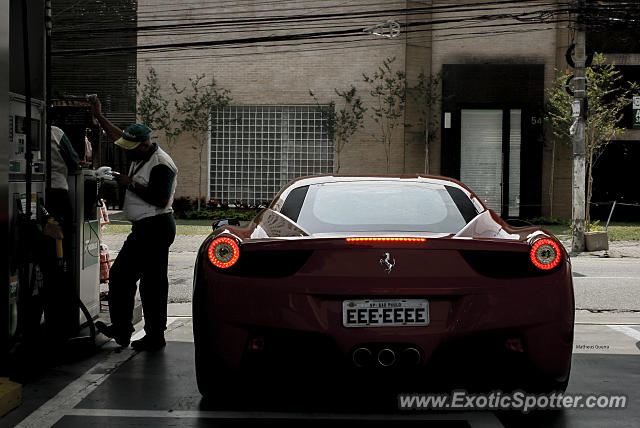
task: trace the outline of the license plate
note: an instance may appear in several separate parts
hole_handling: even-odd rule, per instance
[[[429,323],[429,308],[427,299],[404,299],[382,300],[349,300],[343,301],[343,323],[344,327],[377,327],[400,326],[427,326]]]

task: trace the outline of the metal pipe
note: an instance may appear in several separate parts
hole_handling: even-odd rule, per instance
[[[25,133],[26,137],[25,150],[25,180],[26,184],[25,207],[25,212],[26,220],[29,221],[31,217],[31,199],[32,177],[32,168],[33,156],[31,144],[32,140],[32,134],[31,95],[31,80],[29,52],[28,23],[27,0],[22,0],[21,4],[22,6],[23,43],[24,67],[25,101],[25,107],[26,111],[25,118]]]
[[[4,94],[0,102],[0,134],[1,138],[0,149],[0,242],[9,242],[9,168],[9,129],[8,125],[9,109],[8,93],[9,86],[10,47],[9,46],[10,8],[8,0],[0,0],[0,93]],[[3,280],[0,289],[0,375],[4,376],[8,375],[9,366],[8,361],[9,333],[9,256],[4,253],[0,260],[0,269]]]
[[[608,226],[609,224],[614,210],[617,202],[617,200],[614,200],[610,213],[608,217],[608,219],[605,228],[605,233],[608,229]]]
[[[392,350],[388,348],[384,348],[379,351],[377,356],[378,362],[382,367],[388,367],[394,364],[396,360],[395,352]]]
[[[51,42],[52,20],[51,0],[46,0],[45,3],[45,107],[44,112],[46,125],[45,130],[45,202],[49,197],[51,189],[51,101],[52,90],[51,73]]]
[[[353,351],[352,358],[354,364],[358,367],[365,367],[370,365],[373,360],[372,354],[369,349],[364,347],[360,347]]]
[[[421,358],[421,354],[419,350],[413,347],[408,347],[403,350],[400,355],[400,360],[405,366],[409,367],[413,367],[417,366],[420,362]]]

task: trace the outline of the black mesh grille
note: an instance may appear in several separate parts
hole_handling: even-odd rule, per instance
[[[548,270],[542,270],[535,267],[532,263],[528,252],[485,251],[459,251],[465,260],[475,271],[484,276],[496,278],[519,278],[545,275],[556,271],[560,267],[561,263],[556,268]]]
[[[285,277],[295,274],[304,264],[309,258],[313,251],[263,251],[243,252],[241,248],[240,256],[237,263],[229,269],[217,269],[221,272],[239,276],[252,277]]]

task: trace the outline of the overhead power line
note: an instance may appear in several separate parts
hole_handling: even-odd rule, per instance
[[[528,31],[540,31],[533,25],[566,23],[573,27],[576,13],[581,11],[583,19],[603,26],[615,23],[634,23],[640,16],[640,11],[635,3],[607,1],[589,4],[580,10],[575,7],[574,3],[532,2],[522,0],[474,2],[473,3],[441,5],[417,8],[358,11],[322,14],[247,17],[188,23],[134,27],[119,27],[99,28],[91,31],[76,29],[55,32],[56,36],[67,35],[65,41],[84,40],[90,34],[115,31],[132,32],[145,37],[173,37],[179,39],[172,42],[141,45],[114,46],[80,49],[62,49],[52,52],[57,56],[84,54],[111,54],[125,52],[159,52],[221,48],[239,48],[251,46],[288,46],[292,42],[311,41],[305,44],[319,44],[333,39],[338,43],[346,44],[352,41],[362,41],[363,23],[375,18],[388,18],[396,15],[414,18],[421,15],[432,15],[448,11],[451,18],[425,20],[403,24],[403,31],[412,33],[436,30],[440,32],[438,39],[464,38],[471,34],[486,36]],[[199,36],[229,33],[252,33],[249,37],[228,38],[217,40],[202,40]],[[512,28],[499,31],[451,33],[443,35],[442,30],[501,27]],[[261,32],[274,33],[306,29],[323,28],[329,26],[332,30],[320,31],[260,36]],[[72,35],[83,30],[83,38],[76,38]],[[487,13],[499,9],[503,13]],[[519,26],[524,26],[526,30],[515,30]],[[506,22],[485,24],[494,21],[508,21]],[[322,22],[332,21],[333,25]]]
[[[115,46],[99,48],[60,50],[54,51],[53,55],[91,54],[115,52],[140,51],[174,48],[190,49],[191,48],[219,46],[224,45],[231,46],[231,45],[254,44],[268,42],[348,37],[362,33],[362,27],[326,31],[264,36],[259,36],[231,39],[200,41],[190,41],[147,45]],[[549,15],[539,20],[532,19],[540,12],[525,12],[518,14],[508,13],[504,14],[476,15],[465,18],[455,19],[446,19],[412,22],[407,23],[403,25],[405,31],[411,27],[456,23],[465,22],[490,21],[502,19],[509,19],[519,21],[523,24],[540,23],[551,23],[555,21],[549,18],[554,15]]]
[[[80,26],[73,29],[60,31],[59,34],[68,34],[72,32],[89,32],[93,33],[102,32],[141,31],[150,31],[164,29],[193,28],[197,26],[242,25],[249,25],[292,21],[296,22],[352,18],[370,18],[385,17],[393,15],[404,16],[429,13],[448,12],[454,13],[469,12],[478,12],[484,10],[496,10],[494,9],[481,9],[485,6],[502,6],[501,9],[510,4],[518,5],[528,3],[527,7],[534,8],[539,6],[525,0],[504,0],[502,1],[495,1],[464,4],[445,5],[415,8],[402,8],[378,10],[344,12],[324,14],[305,15],[290,15],[247,17],[232,19],[224,18],[213,21],[203,21],[187,23],[177,23],[157,25],[139,25],[135,28],[127,27],[109,27],[97,28],[91,24]],[[547,6],[559,4],[551,2],[542,4]],[[175,16],[171,21],[176,21]]]

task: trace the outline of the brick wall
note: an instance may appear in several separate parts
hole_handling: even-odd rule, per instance
[[[366,105],[372,101],[361,73],[372,74],[385,58],[396,57],[394,65],[403,71],[405,62],[405,40],[401,38],[392,40],[363,36],[358,43],[309,44],[274,42],[278,47],[227,48],[147,54],[142,51],[138,57],[138,77],[142,82],[150,67],[154,68],[166,90],[167,97],[173,97],[170,87],[172,81],[180,87],[186,86],[188,77],[205,73],[208,79],[213,75],[220,86],[229,90],[234,105],[294,105],[315,104],[308,91],[313,90],[322,105],[338,98],[333,88],[344,90],[355,84]],[[341,173],[383,173],[387,171],[383,145],[377,141],[378,130],[375,123],[367,115],[364,129],[359,131],[344,148],[341,161]],[[192,144],[188,137],[181,137],[172,155],[180,170],[177,195],[194,196],[197,191],[197,156],[191,148]],[[403,172],[403,131],[399,130],[395,135],[391,155],[391,172]],[[139,0],[139,10],[146,12],[143,17],[150,20],[152,10],[157,10],[156,15],[162,16],[162,9],[177,9],[167,7],[165,2],[150,0]],[[206,40],[247,37],[253,33],[220,32],[201,36],[189,36],[189,40]],[[138,45],[169,41],[181,42],[181,37],[149,37],[139,35]],[[357,10],[353,7],[344,8],[344,1],[334,1],[335,7],[330,9],[319,8],[316,13],[335,13]],[[332,30],[329,21],[325,26],[310,25],[287,33]],[[363,27],[380,22],[382,18],[349,20],[349,24]],[[251,12],[252,16],[271,15],[275,12],[260,12],[264,6],[255,6]],[[368,1],[349,2],[349,6],[363,4],[358,10],[372,9]],[[405,1],[391,1],[383,8],[403,8]],[[282,3],[276,8],[301,8],[300,2]],[[189,3],[193,9],[212,4],[204,1]],[[255,34],[282,34],[285,32],[272,30]],[[186,16],[174,13],[177,22]],[[174,59],[181,56],[197,56],[197,58]],[[263,30],[268,27],[256,26],[254,30]],[[272,53],[277,50],[292,51],[285,53]],[[331,2],[322,2],[323,7],[330,6]],[[314,12],[312,7],[304,13]]]
[[[444,64],[544,64],[545,87],[552,85],[556,64],[562,64],[569,34],[558,25],[558,29],[486,37],[463,34],[480,30],[456,28],[455,32],[463,35],[454,39],[442,37],[452,32],[446,25],[434,26],[433,31],[411,32],[393,40],[362,36],[360,41],[346,44],[338,40],[322,40],[335,43],[273,42],[277,47],[255,46],[138,54],[138,78],[142,80],[150,67],[154,67],[166,90],[166,94],[171,97],[170,85],[173,81],[179,86],[186,86],[188,77],[204,73],[209,77],[214,76],[221,87],[230,90],[234,105],[291,105],[314,104],[308,90],[313,90],[321,103],[338,100],[333,88],[344,90],[355,84],[365,104],[370,105],[373,101],[362,78],[362,73],[372,74],[385,58],[396,57],[395,66],[407,73],[409,85],[415,84],[419,72],[438,73]],[[166,9],[179,9],[161,0],[139,0],[139,25],[145,25],[144,19],[171,16],[174,22],[206,12],[211,14],[226,13],[228,18],[251,17],[271,15],[330,13],[375,9],[368,0],[322,2],[318,9],[292,10],[305,6],[298,2],[280,2],[277,7],[263,2],[245,3],[232,7],[228,1],[220,11],[202,8],[212,3],[204,1],[188,3],[194,9],[188,14],[162,12]],[[364,128],[356,133],[345,147],[341,156],[341,173],[385,173],[386,169],[384,149],[379,140],[379,127],[367,116]],[[391,173],[424,172],[424,131],[416,126],[418,106],[408,96],[406,120],[414,126],[395,131],[391,153]],[[556,153],[553,202],[549,195],[550,169],[546,168],[550,160],[550,153],[547,147],[543,153],[542,202],[544,215],[553,212],[554,216],[570,216],[570,152],[561,147]],[[299,25],[300,29],[280,30],[271,26],[232,28],[202,35],[192,31],[183,36],[149,37],[139,33],[139,45],[168,42],[231,39],[258,35],[331,30],[344,23],[338,20]],[[177,196],[194,196],[198,193],[197,156],[188,137],[181,137],[172,154],[180,170]],[[429,148],[430,173],[437,174],[441,171],[441,151],[440,138],[438,134]],[[434,4],[451,4],[451,1],[409,0],[405,1],[391,1],[379,8],[425,7]],[[351,19],[348,24],[365,27],[387,18]],[[398,22],[412,22],[431,19],[428,15],[395,17]],[[433,18],[456,18],[455,14],[434,14]],[[287,10],[277,12],[267,11],[275,8]],[[206,184],[201,190],[206,195]]]

